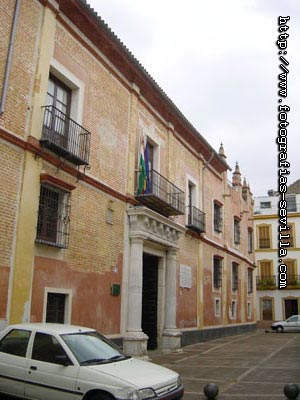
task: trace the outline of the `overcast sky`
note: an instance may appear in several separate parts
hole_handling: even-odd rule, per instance
[[[266,195],[268,189],[277,189],[277,161],[278,149],[275,141],[278,133],[278,75],[281,71],[277,43],[278,37],[278,16],[289,16],[286,60],[289,61],[287,79],[287,97],[280,104],[287,104],[291,109],[288,115],[288,160],[291,164],[288,184],[300,179],[300,0],[294,0],[130,0],[86,0],[102,18],[194,126],[217,151],[223,142],[228,164],[233,168],[238,160],[242,176],[248,180],[254,196]],[[228,178],[232,179],[232,172],[228,172]]]

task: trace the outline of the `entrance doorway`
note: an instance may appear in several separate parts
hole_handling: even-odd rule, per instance
[[[285,299],[285,318],[288,318],[293,315],[297,315],[298,313],[298,303],[297,299]]]
[[[153,350],[157,348],[157,324],[158,302],[158,265],[159,257],[143,253],[143,281],[142,304],[142,329],[145,334],[149,337],[147,347],[149,350]]]

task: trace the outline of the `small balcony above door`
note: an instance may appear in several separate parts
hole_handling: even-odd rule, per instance
[[[140,172],[137,170],[136,181],[137,183],[135,197],[141,203],[153,210],[167,217],[177,215],[184,215],[184,192],[182,191],[167,179],[153,169],[149,171],[149,175],[141,180]]]
[[[50,149],[55,153],[63,157],[67,160],[77,165],[89,165],[90,143],[91,133],[77,123],[57,108],[54,106],[44,106],[44,119],[42,131],[42,136],[40,141],[43,146]]]

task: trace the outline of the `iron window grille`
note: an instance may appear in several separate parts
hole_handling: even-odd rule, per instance
[[[48,293],[47,300],[46,321],[46,322],[55,323],[64,323],[65,311],[65,307],[66,295],[61,293]]]
[[[249,269],[248,270],[248,294],[251,294],[253,291],[253,271]]]
[[[42,184],[40,190],[38,217],[36,242],[62,248],[67,248],[69,241],[70,211],[71,208],[70,203],[70,194],[59,189],[46,184]]]
[[[214,257],[213,274],[213,284],[215,288],[220,288],[222,285],[222,259],[217,257]]]
[[[214,202],[214,230],[218,232],[222,232],[222,222],[223,224],[222,215],[222,206],[216,202]]]
[[[250,255],[253,251],[253,233],[252,229],[249,228],[248,231],[248,253],[250,253]]]
[[[232,265],[232,289],[233,291],[237,291],[238,289],[238,264],[234,263]]]

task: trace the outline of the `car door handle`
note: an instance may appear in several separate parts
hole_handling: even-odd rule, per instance
[[[30,369],[33,370],[37,370],[37,367],[35,366],[30,366]]]

